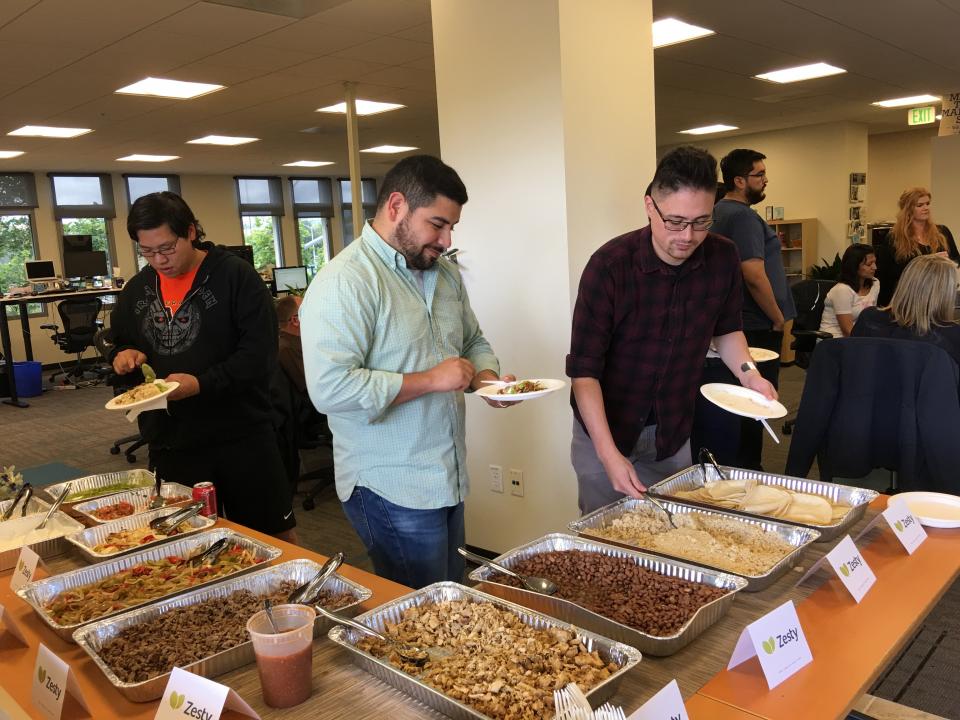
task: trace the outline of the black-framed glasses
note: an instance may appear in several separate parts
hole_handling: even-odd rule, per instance
[[[156,255],[162,255],[166,256],[175,253],[180,239],[178,238],[175,242],[166,244],[155,249],[147,249],[139,248],[139,255],[146,259],[152,258]]]
[[[708,229],[715,223],[712,215],[706,218],[700,218],[693,220],[678,220],[665,217],[651,194],[650,197],[651,201],[665,228],[669,231],[677,232],[685,230],[688,226],[692,227],[694,231],[703,231]]]
[[[755,177],[764,178],[768,177],[766,171],[761,171],[757,173],[749,173],[743,176],[744,177]]]

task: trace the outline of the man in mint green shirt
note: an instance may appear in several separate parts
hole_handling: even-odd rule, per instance
[[[499,364],[474,315],[457,265],[440,256],[450,247],[452,230],[468,197],[458,173],[435,157],[423,155],[403,159],[384,177],[375,218],[365,226],[361,236],[326,265],[311,284],[299,313],[308,390],[315,407],[327,416],[333,437],[337,492],[347,516],[364,543],[379,575],[415,588],[443,580],[461,581],[464,567],[456,548],[464,544],[463,502],[467,494],[464,391],[479,389],[483,380],[499,380]]]

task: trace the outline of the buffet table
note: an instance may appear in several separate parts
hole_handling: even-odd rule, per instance
[[[960,572],[957,530],[928,530],[930,538],[909,557],[889,532],[879,526],[858,542],[860,550],[877,575],[877,582],[860,605],[856,605],[829,570],[821,571],[799,586],[800,570],[791,571],[762,593],[739,593],[729,613],[690,645],[669,658],[646,657],[624,680],[613,700],[630,713],[675,677],[679,681],[691,720],[805,719],[841,718],[894,657]],[[272,710],[263,704],[256,666],[252,664],[214,679],[236,690],[263,718],[389,718],[396,720],[439,716],[354,666],[345,652],[327,640],[314,643],[313,696],[300,706],[285,710]],[[29,639],[26,648],[8,633],[0,634],[0,686],[25,713],[11,717],[42,717],[30,704],[30,681],[39,641],[69,663],[95,718],[152,719],[158,703],[131,703],[115,690],[81,649],[58,638],[9,590],[10,571],[0,574],[0,601]],[[755,658],[732,671],[723,670],[743,627],[788,599],[794,599],[815,660],[772,692],[768,690]],[[345,565],[339,572],[373,591],[373,598],[362,606],[363,612],[408,592],[407,588]],[[280,548],[284,552],[275,562],[307,557],[322,563],[325,557],[222,520],[216,526],[231,528]],[[78,556],[64,555],[48,561],[49,575],[84,565]],[[813,544],[800,564],[804,572],[835,543]],[[879,498],[852,532],[852,537],[885,506],[886,498]],[[68,696],[63,717],[70,720],[89,716]],[[0,708],[7,704],[0,693]],[[224,718],[241,716],[225,712]]]

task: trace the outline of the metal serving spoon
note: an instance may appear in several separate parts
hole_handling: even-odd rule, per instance
[[[376,638],[394,647],[402,658],[418,665],[422,665],[428,660],[438,660],[448,656],[453,652],[446,648],[423,648],[391,638],[353,619],[333,613],[318,605],[313,605],[316,612],[335,623],[349,627]]]
[[[36,527],[35,530],[39,530],[45,527],[47,523],[52,516],[60,507],[70,492],[71,486],[72,483],[68,483],[64,488],[62,492],[50,508],[46,515]]]
[[[669,522],[674,528],[678,528],[678,527],[673,518],[673,513],[666,509],[666,507],[657,499],[648,493],[645,496],[646,500],[652,504],[665,514]]]
[[[287,602],[291,604],[302,604],[313,605],[324,583],[343,563],[344,555],[341,551],[331,556],[312,579],[296,588],[289,594]]]
[[[264,609],[274,634],[280,634],[280,631],[275,621],[272,611],[272,601],[268,598],[264,598]]]
[[[201,502],[195,502],[166,516],[155,518],[149,522],[149,527],[154,530],[162,534],[166,535],[175,528],[182,523],[198,514],[205,504]]]
[[[558,589],[557,585],[552,581],[545,578],[534,576],[525,576],[502,566],[486,558],[468,551],[461,546],[458,551],[462,556],[475,562],[492,568],[507,575],[519,580],[527,590],[547,595],[552,595],[556,593]]]

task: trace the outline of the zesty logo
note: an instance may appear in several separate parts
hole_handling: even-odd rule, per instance
[[[172,691],[169,699],[169,703],[174,710],[179,710],[183,707],[182,714],[197,720],[211,720],[214,716],[212,713],[194,703],[193,701],[187,700],[185,694],[179,693]]]
[[[185,700],[185,696],[174,691],[171,694],[169,699],[170,705],[173,709],[179,709],[183,705]]]
[[[776,648],[776,644],[774,638],[770,637],[769,639],[762,641],[761,645],[766,653],[772,655]]]
[[[38,670],[38,678],[40,683],[44,683],[46,678],[46,671],[43,667],[39,667]]]
[[[768,655],[772,655],[776,649],[784,647],[792,642],[799,640],[799,629],[794,627],[789,629],[783,633],[769,638],[761,643],[764,650]]]
[[[25,573],[26,565],[22,558],[20,559],[17,566],[17,572],[21,573]]]
[[[52,677],[48,678],[46,670],[41,665],[38,669],[38,679],[42,687],[47,690],[59,701],[62,691],[62,689],[54,682]]]
[[[857,568],[863,564],[863,560],[859,555],[855,555],[853,558],[840,566],[840,571],[845,577],[849,577]]]
[[[848,577],[850,574],[850,570],[847,563],[845,563],[840,566],[840,570],[841,574],[845,577]]]
[[[903,532],[907,528],[911,527],[914,523],[914,519],[912,515],[909,515],[897,521],[893,524],[898,532]]]

